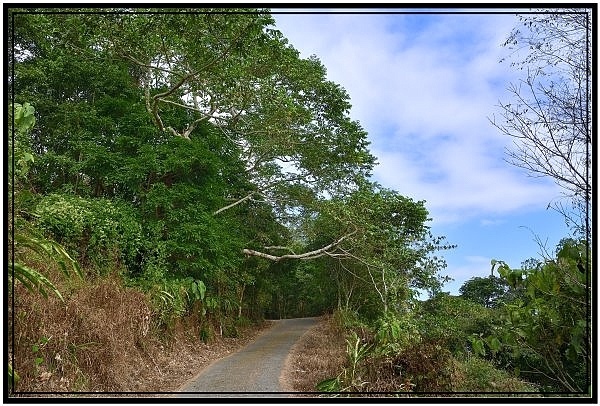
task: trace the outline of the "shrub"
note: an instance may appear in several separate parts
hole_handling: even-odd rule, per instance
[[[456,362],[456,372],[452,387],[452,391],[463,392],[536,392],[539,391],[535,385],[518,379],[512,376],[506,371],[495,368],[491,362],[477,357],[470,357],[465,360]]]
[[[454,371],[452,354],[446,349],[441,341],[433,340],[425,340],[406,349],[393,358],[392,362],[395,369],[395,373],[403,378],[403,380],[411,383],[415,392],[443,392],[451,390],[452,378]]]
[[[376,350],[384,355],[397,353],[417,343],[420,339],[420,335],[412,319],[409,315],[400,315],[388,312],[376,321],[375,326],[376,331],[375,336]]]
[[[420,304],[415,317],[420,331],[424,339],[443,341],[452,354],[459,357],[464,356],[471,351],[470,337],[474,334],[490,335],[493,319],[493,309],[488,309],[481,305],[466,300],[462,298],[445,294],[441,294]]]
[[[51,194],[42,198],[36,208],[36,214],[40,228],[50,233],[60,242],[80,253],[77,259],[84,265],[89,264],[94,265],[101,270],[116,262],[133,263],[138,251],[142,245],[142,229],[133,209],[125,203],[106,199],[86,199],[78,196],[66,194]]]

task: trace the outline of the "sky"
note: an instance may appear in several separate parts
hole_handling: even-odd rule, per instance
[[[415,200],[425,200],[432,220],[429,224],[434,235],[444,235],[448,243],[458,245],[454,249],[441,252],[448,265],[441,273],[455,279],[442,289],[456,295],[465,281],[475,276],[484,277],[490,274],[492,259],[502,260],[517,269],[525,259],[539,257],[541,240],[551,252],[558,242],[570,233],[561,216],[547,206],[561,197],[561,191],[550,178],[532,178],[524,171],[505,162],[505,150],[513,141],[493,126],[489,119],[499,115],[498,103],[509,101],[508,85],[522,78],[523,72],[510,67],[510,63],[498,61],[509,52],[501,45],[518,21],[514,14],[495,14],[489,10],[466,14],[447,14],[435,9],[424,9],[427,13],[411,14],[414,10],[385,9],[383,14],[368,14],[376,8],[353,14],[323,13],[283,14],[272,8],[277,28],[304,57],[315,55],[327,69],[327,78],[343,87],[349,94],[352,107],[349,117],[360,122],[369,135],[370,149],[379,162],[373,172],[373,180]]]

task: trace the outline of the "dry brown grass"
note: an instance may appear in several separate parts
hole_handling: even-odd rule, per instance
[[[319,323],[304,334],[298,342],[293,346],[287,359],[280,381],[283,390],[287,392],[316,392],[316,385],[323,380],[336,377],[341,372],[346,360],[346,344],[343,330],[336,326],[331,315],[322,316]]]
[[[13,368],[20,377],[14,386],[16,396],[21,392],[98,392],[99,397],[105,392],[173,392],[209,363],[244,345],[265,328],[266,324],[241,329],[240,338],[223,338],[218,336],[209,344],[202,343],[197,334],[198,319],[190,318],[179,320],[168,333],[153,330],[153,315],[148,298],[141,292],[132,288],[126,288],[117,276],[109,276],[82,282],[67,281],[51,264],[36,263],[32,258],[27,265],[41,269],[57,285],[65,297],[65,303],[53,295],[47,298],[27,290],[21,284],[15,283],[14,304],[9,310],[9,360],[14,359]]]
[[[26,291],[22,286],[16,286],[14,313],[14,340],[13,347],[15,360],[14,367],[21,379],[16,384],[15,391],[118,391],[127,390],[135,379],[134,360],[149,357],[144,348],[152,341],[148,327],[151,311],[144,295],[132,289],[125,289],[113,276],[95,282],[78,290],[67,298],[65,304],[52,295],[46,300],[40,295]]]

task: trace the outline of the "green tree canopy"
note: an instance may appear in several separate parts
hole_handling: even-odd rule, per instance
[[[459,291],[462,298],[475,302],[489,308],[494,307],[498,307],[508,290],[508,285],[504,279],[491,275],[487,277],[474,277],[465,282],[460,288]]]
[[[345,89],[326,79],[326,69],[315,56],[303,59],[276,28],[267,9],[73,9],[30,9],[11,9],[13,49],[9,62],[15,74],[11,79],[11,95],[18,102],[35,104],[37,124],[26,140],[37,157],[27,177],[38,198],[32,205],[39,225],[79,250],[79,258],[87,258],[93,250],[101,263],[109,254],[126,265],[130,277],[147,288],[176,297],[179,290],[204,283],[203,306],[221,314],[242,313],[244,303],[273,308],[272,297],[305,299],[318,290],[318,284],[333,282],[356,307],[371,308],[373,313],[400,308],[415,288],[437,290],[443,281],[438,274],[446,263],[432,253],[450,247],[429,233],[426,205],[370,182],[369,177],[374,164],[365,130],[349,117],[350,101]],[[331,307],[331,301],[317,299],[303,309]],[[303,286],[292,295],[289,291],[297,281]],[[296,260],[317,260],[310,265]]]
[[[232,183],[220,193],[212,209],[216,216],[236,206],[254,201],[269,204],[280,222],[293,221],[299,207],[318,203],[319,196],[347,194],[369,174],[375,160],[369,152],[366,132],[348,116],[350,106],[348,94],[338,85],[325,79],[325,69],[315,56],[304,60],[273,25],[274,21],[266,10],[157,9],[95,10],[91,13],[62,13],[49,10],[25,10],[15,14],[15,96],[34,101],[43,117],[35,144],[36,151],[46,154],[37,171],[44,186],[80,188],[86,185],[92,195],[128,194],[127,198],[135,200],[144,177],[167,177],[159,168],[140,174],[140,157],[149,158],[146,152],[150,145],[165,145],[170,139],[206,139],[206,127],[213,127],[210,144],[242,164],[234,173],[220,173],[223,181]],[[198,173],[198,165],[207,166],[206,160],[198,161],[194,143],[190,141],[188,154],[197,158],[181,160],[181,169]],[[136,175],[138,179],[123,179],[123,168],[133,168]]]

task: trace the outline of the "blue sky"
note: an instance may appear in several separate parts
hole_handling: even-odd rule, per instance
[[[279,14],[273,9],[276,26],[304,58],[315,54],[327,69],[329,79],[339,84],[348,91],[353,106],[350,115],[362,125],[369,134],[372,152],[380,162],[374,170],[374,180],[415,200],[424,200],[433,220],[430,224],[434,235],[445,235],[449,243],[459,246],[443,253],[449,265],[444,273],[455,279],[443,289],[457,295],[460,286],[472,276],[489,276],[491,259],[502,259],[515,268],[530,257],[537,257],[540,250],[536,237],[553,250],[558,241],[569,234],[562,217],[546,206],[561,197],[561,191],[550,178],[531,178],[523,171],[504,162],[504,151],[513,141],[491,125],[488,118],[498,115],[497,102],[508,100],[507,85],[522,78],[522,73],[499,61],[508,52],[501,44],[518,21],[515,15],[486,13],[468,14],[384,14]]]

